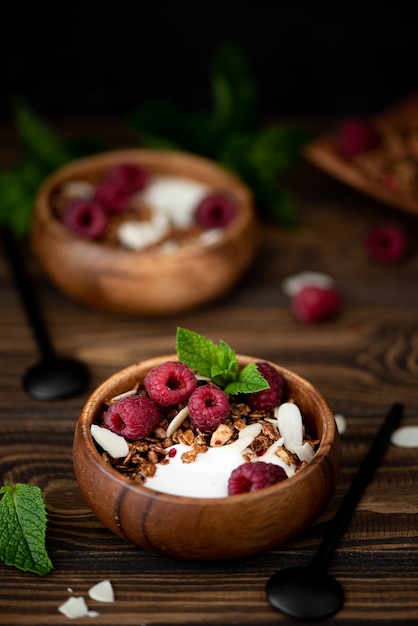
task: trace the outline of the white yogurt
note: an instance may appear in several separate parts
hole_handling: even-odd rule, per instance
[[[192,447],[182,444],[172,445],[168,450],[176,450],[175,456],[169,459],[169,463],[163,465],[158,464],[155,476],[146,479],[144,486],[160,492],[175,495],[200,498],[220,498],[228,496],[228,480],[232,471],[244,462],[243,453],[254,438],[252,435],[245,435],[232,444],[219,447],[210,447],[205,453],[198,453],[195,461],[190,463],[183,463],[181,457],[184,452],[190,451]],[[289,477],[295,473],[295,465],[290,466],[274,454],[274,450],[283,442],[279,440],[262,456],[251,462],[263,461],[276,464],[283,467]]]

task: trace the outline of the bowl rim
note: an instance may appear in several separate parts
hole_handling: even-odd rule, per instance
[[[96,467],[115,480],[125,489],[127,488],[152,499],[158,498],[164,503],[192,506],[203,506],[213,508],[220,506],[234,506],[235,503],[253,501],[270,497],[297,487],[300,482],[308,480],[310,475],[318,471],[326,459],[335,441],[339,436],[334,415],[325,399],[316,387],[310,382],[293,371],[283,367],[271,361],[267,361],[282,373],[286,380],[290,379],[296,381],[313,393],[325,411],[327,419],[322,420],[322,434],[319,445],[312,460],[301,470],[287,480],[279,483],[253,492],[223,497],[198,498],[164,493],[135,483],[108,464],[104,462],[93,440],[90,428],[93,421],[93,414],[98,401],[103,402],[103,395],[116,377],[127,376],[136,371],[139,366],[151,368],[165,360],[179,360],[175,354],[147,358],[126,367],[113,374],[101,383],[92,393],[84,405],[77,422],[76,429],[80,430],[81,438]],[[237,354],[238,361],[243,364],[264,360],[256,357]],[[339,478],[335,475],[334,488]]]
[[[245,227],[251,221],[255,223],[257,219],[254,207],[254,195],[245,182],[222,165],[206,157],[180,150],[165,150],[141,148],[124,148],[122,149],[109,150],[72,160],[56,169],[45,178],[36,193],[33,219],[47,224],[56,236],[63,240],[74,242],[81,246],[103,250],[103,254],[111,254],[120,258],[126,258],[150,256],[163,261],[167,259],[171,262],[173,253],[177,258],[190,255],[191,249],[194,256],[204,254],[208,250],[213,251],[234,239]],[[236,191],[238,210],[234,219],[223,229],[220,237],[204,245],[188,246],[181,246],[169,254],[162,254],[158,249],[142,250],[131,250],[118,246],[108,246],[99,241],[84,238],[68,229],[53,213],[49,199],[55,188],[62,182],[80,174],[83,168],[102,170],[124,161],[130,161],[148,167],[158,175],[161,165],[175,169],[178,160],[200,171],[214,172],[222,176],[225,181],[224,186]],[[178,173],[178,177],[202,182],[199,176]],[[177,176],[174,172],[168,175]]]

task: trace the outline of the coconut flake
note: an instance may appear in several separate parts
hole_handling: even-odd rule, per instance
[[[208,186],[196,181],[185,178],[170,176],[156,176],[147,187],[144,191],[142,196],[146,204],[153,207],[155,210],[163,212],[175,226],[182,228],[186,228],[191,225],[196,207],[200,202],[208,193]]]
[[[317,287],[325,289],[332,287],[336,282],[328,275],[318,272],[302,272],[286,278],[282,283],[282,289],[287,296],[292,297],[306,287]]]
[[[114,602],[114,592],[112,584],[109,580],[104,580],[91,587],[88,592],[88,595],[94,600],[106,603],[110,603]]]
[[[129,447],[125,439],[121,436],[113,432],[106,428],[93,424],[91,427],[91,433],[94,440],[107,452],[114,458],[121,458],[126,456],[129,452]]]
[[[295,452],[295,448],[303,446],[303,426],[301,413],[297,405],[292,402],[285,402],[275,409],[275,415],[277,418],[279,431],[284,440],[285,447],[291,452]]]
[[[418,426],[406,426],[398,429],[393,432],[391,436],[391,443],[394,445],[399,447],[412,448],[418,447]]]

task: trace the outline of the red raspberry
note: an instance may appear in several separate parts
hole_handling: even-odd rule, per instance
[[[234,217],[236,212],[236,207],[235,203],[231,198],[218,194],[213,194],[202,200],[196,209],[195,216],[196,222],[205,228],[219,228],[224,227],[230,223]]]
[[[93,197],[95,201],[102,205],[105,211],[109,214],[116,214],[121,213],[127,209],[132,195],[127,189],[123,181],[117,179],[105,178],[97,186]]]
[[[246,395],[246,402],[252,410],[263,410],[268,411],[272,410],[281,403],[284,389],[284,378],[272,365],[266,362],[257,362],[256,364],[259,371],[266,380],[270,387],[264,390]]]
[[[152,369],[146,376],[144,382],[147,393],[157,404],[164,407],[177,405],[188,400],[193,391],[196,389],[197,383],[195,376],[189,367],[183,363],[176,361],[167,361],[162,364]]]
[[[104,426],[113,432],[130,440],[136,440],[145,437],[154,431],[161,419],[161,414],[156,404],[149,398],[139,395],[125,397],[116,401],[109,406],[104,418]]]
[[[282,481],[287,478],[285,470],[276,464],[259,461],[257,462],[248,462],[239,466],[232,471],[228,481],[228,495],[234,495],[251,492],[270,486]]]
[[[149,176],[145,170],[135,165],[128,163],[124,163],[115,166],[109,170],[106,178],[119,181],[123,184],[126,191],[131,194],[141,191],[145,187],[148,182]]]
[[[228,395],[219,388],[211,384],[205,384],[196,388],[189,399],[188,405],[189,409],[189,416],[192,426],[203,431],[211,431],[216,429],[228,417],[230,410]]]
[[[107,224],[107,216],[101,205],[93,200],[77,199],[70,202],[64,210],[62,217],[63,223],[69,228],[80,235],[89,239],[95,239],[99,238],[104,234]]]
[[[338,150],[343,157],[347,159],[351,159],[358,155],[368,151],[375,147],[379,140],[379,136],[376,130],[367,122],[363,120],[354,118],[345,120],[341,123],[338,134],[337,145]]]
[[[303,322],[313,323],[323,321],[334,317],[340,310],[342,305],[342,301],[340,293],[335,287],[325,288],[314,286],[308,286],[303,288],[293,297],[292,304],[292,308],[294,313],[299,320]]]
[[[400,260],[406,253],[408,248],[406,235],[402,228],[395,224],[382,224],[370,230],[366,237],[366,247],[370,256],[375,260],[386,263],[394,263]]]

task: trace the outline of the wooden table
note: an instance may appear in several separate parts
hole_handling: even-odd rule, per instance
[[[249,274],[226,297],[204,309],[170,319],[126,318],[85,308],[61,294],[47,281],[32,258],[31,266],[57,350],[86,361],[92,376],[89,390],[76,398],[49,403],[33,400],[21,390],[21,374],[37,360],[37,350],[2,254],[0,258],[0,482],[29,482],[41,486],[48,511],[47,547],[55,569],[45,577],[23,573],[0,562],[0,624],[55,625],[69,623],[57,609],[72,593],[86,597],[89,586],[109,578],[115,588],[115,603],[104,606],[90,600],[89,607],[101,612],[98,618],[80,618],[74,623],[110,625],[147,624],[238,624],[269,625],[294,622],[268,606],[263,586],[276,568],[308,562],[350,483],[391,403],[399,401],[406,405],[402,425],[418,424],[418,286],[418,222],[414,216],[401,214],[351,190],[304,163],[287,180],[300,206],[302,225],[291,231],[272,224],[264,224],[261,250]],[[173,351],[176,326],[180,325],[217,340],[222,338],[239,352],[274,360],[311,380],[325,396],[334,412],[345,415],[348,427],[342,437],[342,473],[334,498],[309,530],[292,542],[266,554],[234,562],[196,563],[175,561],[143,552],[114,536],[100,524],[81,498],[72,468],[72,436],[79,411],[91,389],[115,371],[142,358]],[[411,625],[418,622],[418,476],[417,449],[389,447],[333,556],[330,569],[346,589],[346,605],[331,621],[347,626],[361,623]],[[336,321],[308,326],[295,321],[280,283],[285,277],[308,269],[332,274],[344,294],[344,309]],[[411,253],[399,266],[380,266],[365,255],[364,235],[373,224],[390,219],[397,219],[411,234]],[[100,120],[92,127],[117,148],[133,141],[118,124]],[[7,165],[20,151],[13,129],[2,126],[0,166]],[[78,121],[62,125],[63,133],[76,134],[80,130]]]

